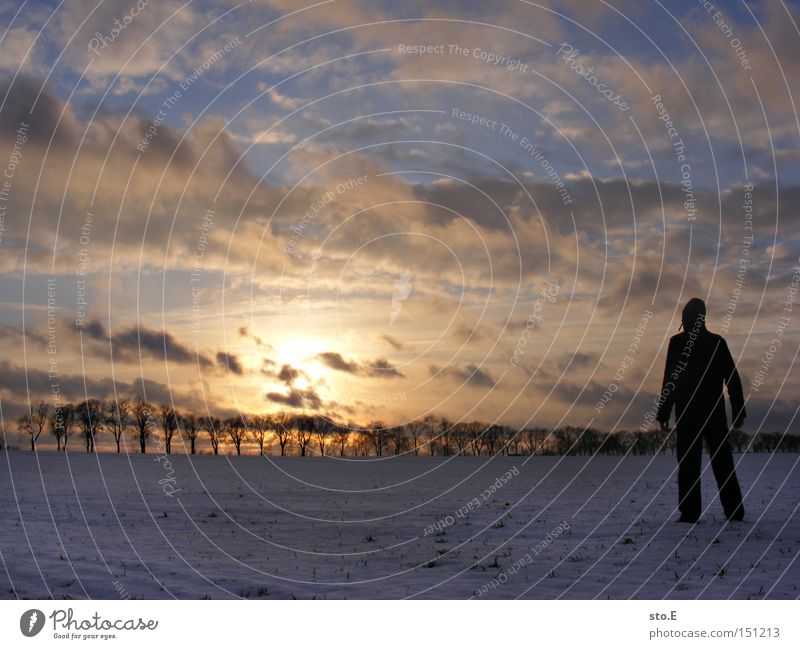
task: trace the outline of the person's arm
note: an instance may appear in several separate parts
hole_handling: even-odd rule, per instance
[[[721,342],[721,359],[723,366],[723,377],[727,386],[728,396],[731,403],[733,427],[735,429],[741,428],[746,415],[742,385],[740,377],[729,349],[724,338]]]
[[[658,409],[657,419],[661,424],[662,429],[666,430],[669,425],[669,421],[675,397],[675,388],[674,383],[670,378],[674,371],[676,360],[676,348],[675,341],[671,339],[668,346],[667,355],[662,383],[661,393],[660,394],[663,400]]]

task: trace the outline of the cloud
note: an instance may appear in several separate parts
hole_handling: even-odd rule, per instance
[[[247,326],[241,326],[238,330],[240,337],[247,338],[251,339],[257,346],[261,346],[265,344],[262,339],[258,336],[251,332]]]
[[[553,389],[553,394],[563,401],[572,405],[579,405],[594,406],[603,396],[607,394],[608,386],[594,380],[590,381],[584,386],[578,383],[561,380]],[[638,394],[645,394],[643,393],[638,393],[624,386],[619,386],[614,395],[614,400],[623,405],[627,405]]]
[[[486,387],[491,388],[495,386],[496,382],[489,372],[482,369],[475,365],[467,365],[463,367],[449,366],[444,368],[433,365],[429,367],[430,376],[441,376],[450,378],[473,387]]]
[[[403,377],[404,375],[395,368],[386,358],[380,357],[370,361],[358,362],[345,360],[339,352],[322,352],[315,357],[326,366],[334,370],[356,375],[363,375],[372,377],[385,378]]]
[[[359,366],[357,362],[353,361],[345,361],[341,354],[336,352],[324,352],[317,355],[316,358],[329,368],[339,371],[355,374],[359,372]]]
[[[263,358],[260,371],[263,376],[276,380],[290,386],[299,378],[310,380],[310,378],[304,370],[294,367],[288,364],[284,364],[276,372],[276,363],[273,359]]]
[[[144,326],[133,326],[124,328],[110,335],[103,324],[98,319],[87,321],[84,327],[73,325],[74,331],[81,331],[92,340],[109,345],[108,350],[102,345],[95,345],[91,350],[94,356],[106,358],[112,353],[116,361],[133,362],[143,358],[163,359],[172,363],[183,364],[198,363],[201,367],[210,368],[215,365],[214,360],[206,354],[193,350],[179,341],[174,335],[167,331],[150,329]],[[223,364],[224,358],[217,355],[217,361]]]
[[[36,43],[37,31],[23,27],[12,27],[4,34],[0,51],[0,70],[14,72],[20,68],[30,71],[35,70],[40,71],[43,66],[40,48],[42,47]]]
[[[217,362],[222,366],[227,368],[231,373],[238,375],[244,375],[244,369],[242,364],[238,357],[234,354],[225,352],[218,352],[216,355]]]
[[[405,344],[401,341],[394,337],[388,334],[382,334],[379,338],[387,343],[396,350],[400,351],[405,348]]]
[[[145,378],[137,377],[130,382],[112,379],[107,377],[97,378],[76,374],[61,374],[53,378],[44,370],[16,366],[7,361],[0,361],[0,373],[3,377],[2,390],[15,395],[29,394],[32,399],[42,399],[52,402],[55,387],[63,401],[78,402],[88,398],[111,399],[116,396],[127,397],[142,397],[151,402],[164,403],[174,402],[178,408],[190,408],[202,413],[210,404],[196,398],[194,391],[182,392],[166,384]]]
[[[385,358],[379,357],[367,363],[363,363],[366,372],[369,376],[386,378],[403,377],[405,376],[400,372]]]
[[[82,327],[72,324],[73,331],[83,333],[84,339],[88,338],[97,343],[88,348],[93,357],[109,358],[111,354],[116,362],[137,362],[144,358],[152,358],[178,364],[197,364],[201,367],[209,369],[216,367],[240,376],[244,374],[244,367],[239,357],[235,354],[221,351],[212,357],[209,353],[196,351],[178,340],[174,334],[164,330],[150,329],[144,326],[134,326],[126,327],[110,335],[99,319],[91,319]]]
[[[52,380],[46,371],[30,367],[26,368],[14,365],[4,359],[0,364],[0,373],[3,377],[3,389],[15,395],[24,395],[28,393],[39,397],[52,398],[53,392],[53,382],[60,391],[60,395],[66,400],[77,401],[87,398],[107,398],[113,395],[115,391],[126,393],[132,393],[132,387],[124,382],[116,381],[107,378],[97,379],[75,374],[63,374]]]
[[[568,367],[572,370],[587,368],[592,366],[598,359],[598,354],[591,352],[576,351],[573,353],[569,353],[562,356],[557,362],[557,367],[563,372]]]
[[[322,399],[313,387],[301,390],[297,388],[291,387],[287,393],[270,392],[265,395],[266,400],[293,408],[300,409],[305,409],[317,411],[321,409],[323,404]]]
[[[288,364],[284,364],[276,376],[279,380],[284,382],[288,385],[290,385],[296,380],[301,377],[307,378],[308,375],[302,370],[294,368]]]

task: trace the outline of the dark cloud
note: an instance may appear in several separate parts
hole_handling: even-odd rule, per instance
[[[51,379],[47,371],[33,368],[28,368],[12,365],[7,361],[0,361],[0,376],[2,376],[2,388],[16,395],[30,394],[32,398],[36,396],[40,398],[52,398],[54,389],[58,390],[63,399],[73,401],[83,400],[88,397],[104,399],[113,396],[115,391],[131,395],[133,387],[123,382],[115,381],[107,378],[97,379],[74,374],[63,374]]]
[[[429,371],[432,376],[436,375],[451,378],[474,387],[494,387],[496,382],[489,372],[483,370],[475,365],[467,365],[463,367],[450,366],[442,368],[437,366],[430,366]]]
[[[378,138],[382,141],[388,139],[398,138],[403,135],[408,136],[416,131],[408,119],[403,117],[398,118],[384,117],[382,118],[370,118],[356,121],[353,126],[336,128],[323,135],[320,139],[327,142],[350,142],[354,140],[360,140]]]
[[[140,397],[154,403],[174,403],[179,407],[191,408],[203,412],[208,405],[195,397],[192,392],[182,393],[174,390],[168,385],[145,378],[135,378],[129,383],[109,378],[101,378],[97,379],[77,374],[64,374],[51,378],[45,370],[15,366],[6,361],[0,361],[0,374],[3,378],[2,388],[15,395],[30,394],[31,399],[42,399],[52,402],[55,388],[63,401],[78,402],[87,398],[110,399],[117,397]]]
[[[314,388],[309,388],[302,390],[292,387],[287,394],[275,392],[270,392],[266,394],[266,400],[293,408],[299,409],[318,410],[322,407],[322,400]]]
[[[329,368],[339,371],[355,374],[359,372],[359,366],[357,362],[353,361],[345,361],[341,354],[337,352],[324,352],[319,354],[318,354],[316,358]]]
[[[400,372],[384,357],[380,357],[368,362],[359,363],[355,361],[349,361],[344,359],[340,353],[336,352],[322,352],[315,357],[329,368],[355,375],[363,375],[373,377],[386,378],[403,377],[404,375]]]
[[[264,342],[262,338],[250,331],[249,327],[245,326],[241,326],[238,330],[240,337],[244,338],[248,338],[254,342],[256,346],[272,349],[272,346]]]
[[[244,375],[244,369],[242,364],[238,357],[234,354],[225,352],[218,352],[216,355],[217,362],[222,366],[227,368],[231,373],[238,375]]]
[[[296,380],[301,377],[307,377],[307,374],[303,370],[295,368],[288,364],[284,364],[276,375],[277,379],[289,385],[290,385]]]
[[[152,329],[142,326],[124,328],[110,335],[100,320],[91,320],[83,328],[73,324],[75,331],[81,331],[95,341],[109,344],[115,359],[124,362],[133,362],[145,357],[165,360],[172,363],[183,364],[198,363],[203,367],[211,368],[216,364],[209,356],[191,349],[182,343],[170,332]],[[95,356],[106,357],[109,353],[100,346],[96,346],[92,351]]]
[[[309,379],[307,373],[301,369],[292,366],[288,364],[284,364],[276,371],[276,364],[274,360],[267,358],[263,358],[260,373],[264,376],[274,380],[280,381],[290,387],[298,378],[304,378]]]
[[[395,368],[386,358],[380,357],[368,363],[363,364],[365,373],[370,376],[387,378],[404,377],[404,375]]]
[[[564,354],[557,362],[557,367],[563,372],[568,367],[572,370],[590,367],[597,362],[598,357],[597,353],[577,351],[571,354]]]
[[[656,264],[640,263],[626,272],[619,272],[611,280],[599,303],[604,312],[619,313],[623,306],[638,308],[648,307],[658,310],[661,305],[672,306],[677,302],[686,302],[690,297],[706,294],[696,268],[690,266],[665,263],[662,268]]]
[[[490,328],[478,324],[474,325],[463,324],[454,328],[453,333],[454,338],[460,342],[465,342],[469,344],[479,343],[492,340],[493,336]]]
[[[603,384],[596,381],[591,381],[585,386],[580,384],[562,380],[553,389],[553,395],[570,404],[595,405],[604,395],[608,388],[608,384]],[[628,404],[637,395],[633,390],[620,386],[613,395],[614,400],[623,405]]]
[[[394,337],[388,334],[383,334],[380,338],[391,346],[396,350],[401,350],[405,348],[405,344],[401,341]]]
[[[133,362],[145,357],[165,360],[171,363],[186,364],[198,363],[201,367],[210,368],[217,366],[238,375],[244,375],[244,368],[239,358],[234,354],[226,352],[218,352],[214,358],[203,352],[196,352],[181,342],[170,332],[140,326],[125,328],[110,336],[110,347],[116,361]],[[83,327],[72,325],[76,331],[82,331],[84,335],[99,343],[109,343],[109,333],[101,322],[95,319],[87,322]],[[103,345],[96,345],[91,350],[94,356],[107,357],[108,352]]]
[[[62,116],[63,102],[56,97],[50,87],[30,77],[20,76],[12,81],[7,77],[0,81],[0,96],[5,98],[3,109],[0,115],[0,140],[7,139],[14,140],[21,125],[28,124],[25,136],[30,143],[39,146],[47,146],[52,138],[52,147],[77,146],[79,141],[77,124],[68,110]]]
[[[170,387],[159,382],[144,378],[137,378],[132,381],[131,388],[132,396],[141,398],[152,403],[161,403],[168,404],[173,402],[173,396]]]

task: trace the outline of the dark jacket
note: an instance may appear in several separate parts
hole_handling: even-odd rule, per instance
[[[704,427],[722,429],[728,429],[723,392],[723,383],[727,385],[734,421],[739,414],[742,418],[746,415],[741,381],[726,342],[722,337],[703,328],[695,334],[684,331],[672,337],[669,344],[661,393],[663,401],[659,408],[657,417],[658,421],[668,421],[674,404],[676,412],[676,424],[678,429],[701,431]]]

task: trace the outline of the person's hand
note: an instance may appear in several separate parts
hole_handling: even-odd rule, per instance
[[[659,422],[661,431],[664,432],[669,432],[669,421],[667,420],[663,420]]]
[[[733,428],[736,430],[741,429],[744,423],[744,416],[740,416],[736,417],[733,423]]]

